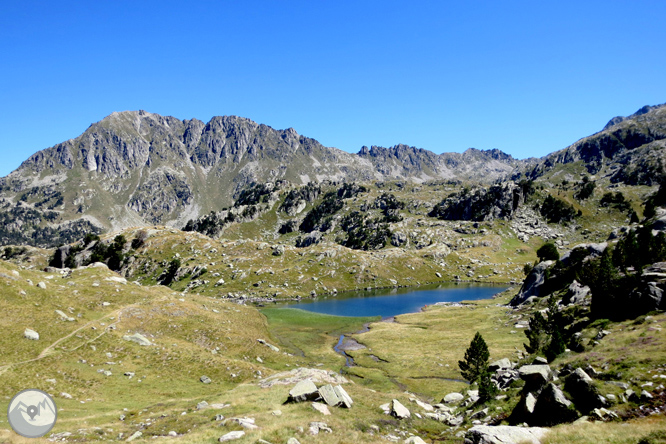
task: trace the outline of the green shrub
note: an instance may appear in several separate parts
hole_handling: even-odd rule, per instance
[[[552,243],[545,243],[536,252],[539,259],[541,261],[551,260],[556,261],[560,259],[560,256],[556,246]]]

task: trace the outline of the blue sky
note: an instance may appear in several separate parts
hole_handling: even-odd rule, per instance
[[[363,145],[391,146],[402,143],[440,152],[498,148],[519,158],[544,155],[601,129],[612,116],[631,114],[643,105],[666,102],[666,1],[523,2],[519,1],[237,1],[187,2],[136,0],[130,1],[43,1],[3,2],[0,6],[0,176],[6,175],[36,151],[77,136],[90,125],[114,111],[141,109],[182,119],[196,118],[206,121],[215,115],[240,115],[279,129],[290,127],[327,145],[356,153]]]

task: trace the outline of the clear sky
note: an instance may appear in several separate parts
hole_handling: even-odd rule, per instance
[[[6,175],[36,151],[77,136],[91,124],[116,111],[141,109],[182,119],[197,118],[207,122],[214,115],[240,115],[281,130],[290,127],[327,145],[355,153],[364,145],[392,146],[401,142],[437,152],[498,148],[518,158],[544,155],[601,129],[612,116],[633,114],[641,105],[666,103],[666,1],[618,1],[340,1],[147,1],[25,1],[0,2],[0,176]]]

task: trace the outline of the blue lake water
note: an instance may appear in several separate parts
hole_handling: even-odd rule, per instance
[[[440,302],[458,302],[468,300],[486,299],[505,290],[508,286],[502,286],[466,283],[447,283],[415,288],[403,288],[350,292],[341,293],[334,297],[330,296],[326,297],[279,304],[280,307],[296,308],[318,313],[334,315],[359,317],[368,316],[380,316],[384,318],[406,313],[419,312],[422,307]]]

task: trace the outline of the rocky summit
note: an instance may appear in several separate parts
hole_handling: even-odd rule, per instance
[[[92,125],[82,135],[33,154],[16,170],[0,181],[0,216],[5,224],[0,239],[2,243],[29,243],[33,245],[55,245],[72,239],[87,231],[116,230],[126,227],[157,224],[181,227],[189,220],[228,207],[247,185],[284,180],[296,184],[317,183],[325,180],[354,182],[393,179],[417,182],[439,179],[471,180],[489,182],[507,174],[523,163],[497,150],[485,151],[470,149],[463,153],[446,153],[438,155],[426,150],[400,145],[391,148],[363,147],[357,155],[323,146],[314,139],[299,135],[293,128],[278,130],[245,118],[233,116],[215,117],[206,123],[196,119],[182,120],[141,111],[116,112]]]

